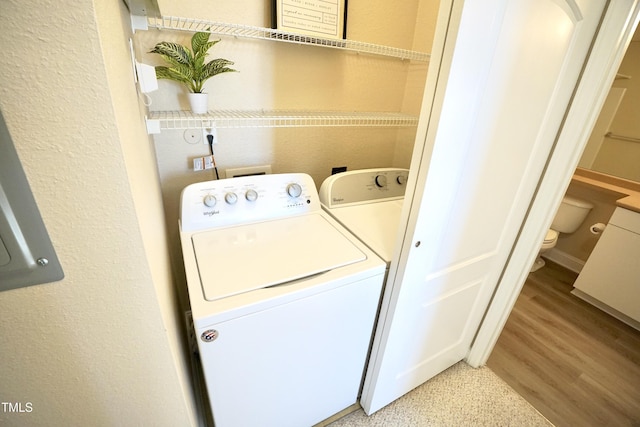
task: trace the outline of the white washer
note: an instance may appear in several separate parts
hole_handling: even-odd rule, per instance
[[[391,261],[395,247],[409,169],[389,168],[380,169],[367,169],[344,172],[330,176],[322,183],[319,194],[323,208],[361,240],[387,263],[387,268]]]
[[[294,426],[313,425],[357,402],[380,297],[385,265],[377,256],[322,210],[314,182],[310,176],[303,174],[276,174],[235,178],[193,184],[182,190],[180,232],[194,327],[214,421],[217,427],[262,426]]]

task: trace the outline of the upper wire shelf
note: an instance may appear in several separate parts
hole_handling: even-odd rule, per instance
[[[343,39],[327,39],[281,31],[274,29],[237,24],[224,23],[172,16],[163,16],[161,17],[147,17],[147,26],[151,28],[198,32],[209,32],[213,34],[247,38],[269,40],[326,47],[391,57],[426,62],[430,59],[430,55],[426,53],[373,44]]]
[[[329,126],[333,127],[344,126],[405,127],[416,126],[418,122],[417,117],[399,113],[361,112],[330,112],[275,110],[270,111],[260,110],[248,111],[242,110],[213,110],[205,114],[193,114],[188,111],[160,111],[150,112],[147,118],[147,129],[150,134],[159,133],[163,130],[185,129],[218,128],[315,127]]]

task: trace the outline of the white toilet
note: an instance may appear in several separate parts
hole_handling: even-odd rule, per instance
[[[559,233],[574,233],[584,221],[593,207],[593,205],[585,201],[571,197],[565,196],[562,202],[546,235],[537,257],[531,269],[531,272],[537,271],[545,265],[545,261],[540,255],[551,249],[556,245]]]

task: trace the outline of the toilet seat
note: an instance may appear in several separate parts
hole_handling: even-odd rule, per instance
[[[559,233],[556,231],[552,229],[549,229],[547,233],[543,242],[543,244],[547,244],[552,243],[557,240],[558,236]]]
[[[559,234],[556,230],[549,229],[546,234],[543,242],[540,248],[538,255],[531,268],[530,272],[534,272],[538,270],[544,266],[545,262],[541,255],[542,253],[546,252],[555,247]]]

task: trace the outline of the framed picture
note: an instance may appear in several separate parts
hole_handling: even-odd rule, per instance
[[[347,5],[347,0],[274,0],[273,13],[273,28],[283,31],[320,38],[329,39],[346,39]]]

